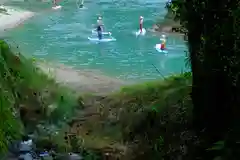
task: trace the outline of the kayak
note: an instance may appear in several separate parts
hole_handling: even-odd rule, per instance
[[[161,48],[161,44],[156,44],[155,49],[159,52],[163,53],[167,53],[169,52],[165,49],[163,50],[159,49]]]
[[[146,34],[146,29],[144,28],[143,27],[142,32],[139,30],[135,33],[136,35],[137,36],[142,35],[142,36]]]

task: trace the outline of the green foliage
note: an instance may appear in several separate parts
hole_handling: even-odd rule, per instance
[[[170,12],[174,15],[174,19],[177,20],[179,20],[181,15],[180,14],[181,10],[180,12],[181,6],[181,2],[180,4],[181,0],[174,0],[170,2],[168,2],[166,3],[166,7],[168,11],[169,12]]]
[[[86,151],[86,153],[85,151],[83,155],[84,159],[89,160],[101,160],[102,158],[94,152],[92,151]]]
[[[230,1],[226,0],[219,3],[215,1],[207,0],[202,1],[194,0],[186,1],[174,0],[169,7],[171,11],[181,13],[176,15],[183,23],[187,30],[189,54],[189,59],[191,63],[192,76],[192,86],[193,86],[191,95],[194,108],[193,109],[193,116],[194,130],[201,139],[199,143],[200,147],[197,149],[193,150],[193,154],[200,159],[212,159],[221,154],[224,155],[224,159],[234,159],[235,157],[239,157],[239,145],[235,142],[239,140],[239,117],[240,112],[239,107],[240,103],[238,99],[240,91],[238,87],[239,83],[239,64],[240,60],[239,43],[240,31],[238,23],[239,23],[239,1],[234,0]],[[224,146],[227,147],[227,151],[219,153],[223,145],[223,144],[212,147],[213,143],[220,140],[224,140]],[[178,6],[177,11],[173,9],[175,4]]]
[[[129,147],[132,151],[130,156],[136,159],[150,159],[174,158],[179,151],[180,146],[179,143],[182,143],[186,140],[179,138],[181,134],[189,133],[189,125],[191,124],[192,108],[191,98],[189,94],[191,91],[191,73],[185,73],[178,75],[174,75],[166,79],[123,87],[120,91],[112,95],[102,98],[96,97],[96,99],[89,99],[96,102],[91,106],[91,110],[98,110],[100,105],[102,109],[99,113],[102,116],[98,119],[88,117],[85,123],[89,126],[83,126],[85,130],[89,128],[92,130],[91,135],[85,135],[85,140],[89,137],[93,142],[87,146],[89,148],[94,147],[102,143],[99,139],[94,139],[90,137],[96,136],[107,137],[110,141],[103,144],[108,146],[113,141],[118,148],[122,145],[124,145],[123,142],[132,144],[133,142],[134,147]],[[107,132],[112,129],[115,132]],[[168,147],[170,146],[174,146],[174,148]],[[99,123],[95,124],[97,120]],[[91,125],[95,127],[90,128]]]
[[[213,150],[223,150],[225,145],[225,142],[223,141],[219,141],[215,143],[214,144],[211,148],[206,149],[210,151]]]
[[[180,25],[181,24],[183,28],[180,29],[185,32],[186,32],[187,18],[187,13],[188,15],[185,4],[187,2],[184,0],[171,0],[171,2],[167,2],[166,5],[166,9],[167,7],[168,14],[172,15],[173,19],[176,21],[180,21]]]
[[[24,132],[24,129],[21,123],[20,118],[26,122],[25,125],[34,120],[35,125],[41,120],[53,122],[61,121],[70,116],[74,111],[74,107],[78,106],[82,102],[77,103],[77,99],[75,95],[69,90],[56,84],[54,80],[50,78],[42,72],[35,66],[34,62],[30,60],[23,57],[22,55],[14,53],[8,44],[4,40],[0,40],[0,75],[1,73],[0,82],[0,124],[0,153],[6,150],[7,145],[11,140],[19,138],[21,132]],[[24,117],[21,114],[19,117],[19,111],[23,106],[27,111],[36,110],[40,110],[39,116],[33,115],[31,114]]]
[[[4,151],[6,151],[7,146],[10,141],[16,138],[20,135],[18,131],[21,131],[21,124],[15,119],[19,119],[17,117],[16,109],[14,108],[14,104],[16,101],[16,93],[14,89],[14,77],[13,79],[12,74],[9,70],[7,62],[6,64],[6,59],[8,48],[7,44],[2,41],[0,41],[0,75],[1,73],[0,82],[0,116],[0,153]]]
[[[125,94],[125,99],[131,98],[135,97],[134,102],[137,103],[136,107],[143,106],[144,109],[140,112],[136,111],[128,110],[128,116],[122,116],[123,121],[121,123],[125,124],[123,129],[125,138],[130,138],[134,139],[138,141],[138,146],[135,152],[138,151],[139,154],[135,154],[135,159],[143,158],[154,159],[170,159],[183,154],[180,148],[181,144],[187,142],[190,146],[194,145],[194,140],[191,136],[195,135],[190,132],[192,115],[192,105],[190,96],[191,88],[191,74],[187,73],[178,76],[174,76],[170,77],[156,85],[147,85],[143,88],[139,86],[133,89],[124,90],[122,93]],[[186,134],[183,139],[181,135],[185,135]],[[151,110],[148,110],[150,106]],[[133,94],[133,90],[135,90]]]
[[[69,151],[71,150],[71,146],[67,144],[63,141],[63,137],[56,136],[50,137],[46,137],[48,136],[42,137],[41,136],[36,139],[36,147],[40,150],[50,149],[54,149],[56,152],[61,153],[66,153],[64,152]]]
[[[72,149],[73,152],[77,153],[81,152],[82,148],[81,140],[78,138],[74,136],[74,137],[70,139],[70,142]]]
[[[141,106],[149,108],[150,106],[156,110],[160,110],[166,106],[166,103],[171,102],[171,99],[177,99],[182,95],[186,95],[186,91],[185,89],[189,87],[189,89],[191,88],[190,83],[191,85],[191,76],[192,75],[187,72],[180,75],[174,75],[170,77],[169,77],[163,81],[156,81],[148,82],[141,84],[134,85],[127,87],[122,88],[120,92],[113,96],[117,99],[116,102],[120,101],[121,99],[121,103],[125,103],[129,101],[134,102],[130,104],[136,105],[140,110]],[[175,95],[174,97],[171,96],[175,93],[180,93]],[[130,106],[126,108],[130,108],[135,106]]]

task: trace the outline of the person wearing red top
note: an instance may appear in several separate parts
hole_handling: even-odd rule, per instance
[[[164,50],[165,48],[165,43],[162,43],[161,46],[161,48],[159,49]]]
[[[161,35],[163,36],[159,39],[162,41],[161,44],[160,48],[161,50],[165,50],[166,48],[166,39],[165,35]]]

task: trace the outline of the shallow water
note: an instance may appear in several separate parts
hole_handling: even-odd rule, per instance
[[[17,28],[8,32],[8,36],[17,44],[20,44],[20,48],[25,55],[32,56],[42,59],[54,61],[62,63],[82,69],[95,69],[100,70],[108,75],[115,76],[122,79],[139,80],[144,80],[155,79],[161,77],[153,65],[155,65],[163,75],[169,75],[174,73],[178,73],[186,69],[184,60],[186,48],[185,43],[180,37],[169,36],[167,42],[168,54],[158,53],[154,47],[159,41],[159,35],[154,35],[153,33],[147,32],[145,36],[136,37],[134,33],[138,27],[138,19],[140,15],[144,16],[144,27],[149,28],[153,25],[155,20],[163,17],[166,12],[164,6],[166,1],[158,0],[99,0],[101,1],[86,0],[85,5],[88,9],[82,9],[77,8],[76,2],[73,0],[71,1],[61,1],[62,9],[53,11],[49,3],[44,3],[36,2],[27,5],[18,3],[18,6],[24,7],[39,12],[36,16]],[[115,42],[101,43],[97,44],[89,41],[87,37],[91,35],[92,25],[96,22],[97,14],[102,14],[106,30],[112,32],[112,36],[117,39]]]

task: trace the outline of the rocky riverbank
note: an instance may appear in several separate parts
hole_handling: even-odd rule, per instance
[[[157,20],[157,22],[152,26],[153,27],[149,29],[149,31],[154,32],[162,32],[170,34],[173,34],[184,35],[185,31],[186,32],[185,30],[180,23],[180,21],[176,21],[175,22],[174,17],[171,13],[167,13],[164,17],[164,19],[162,20]]]

